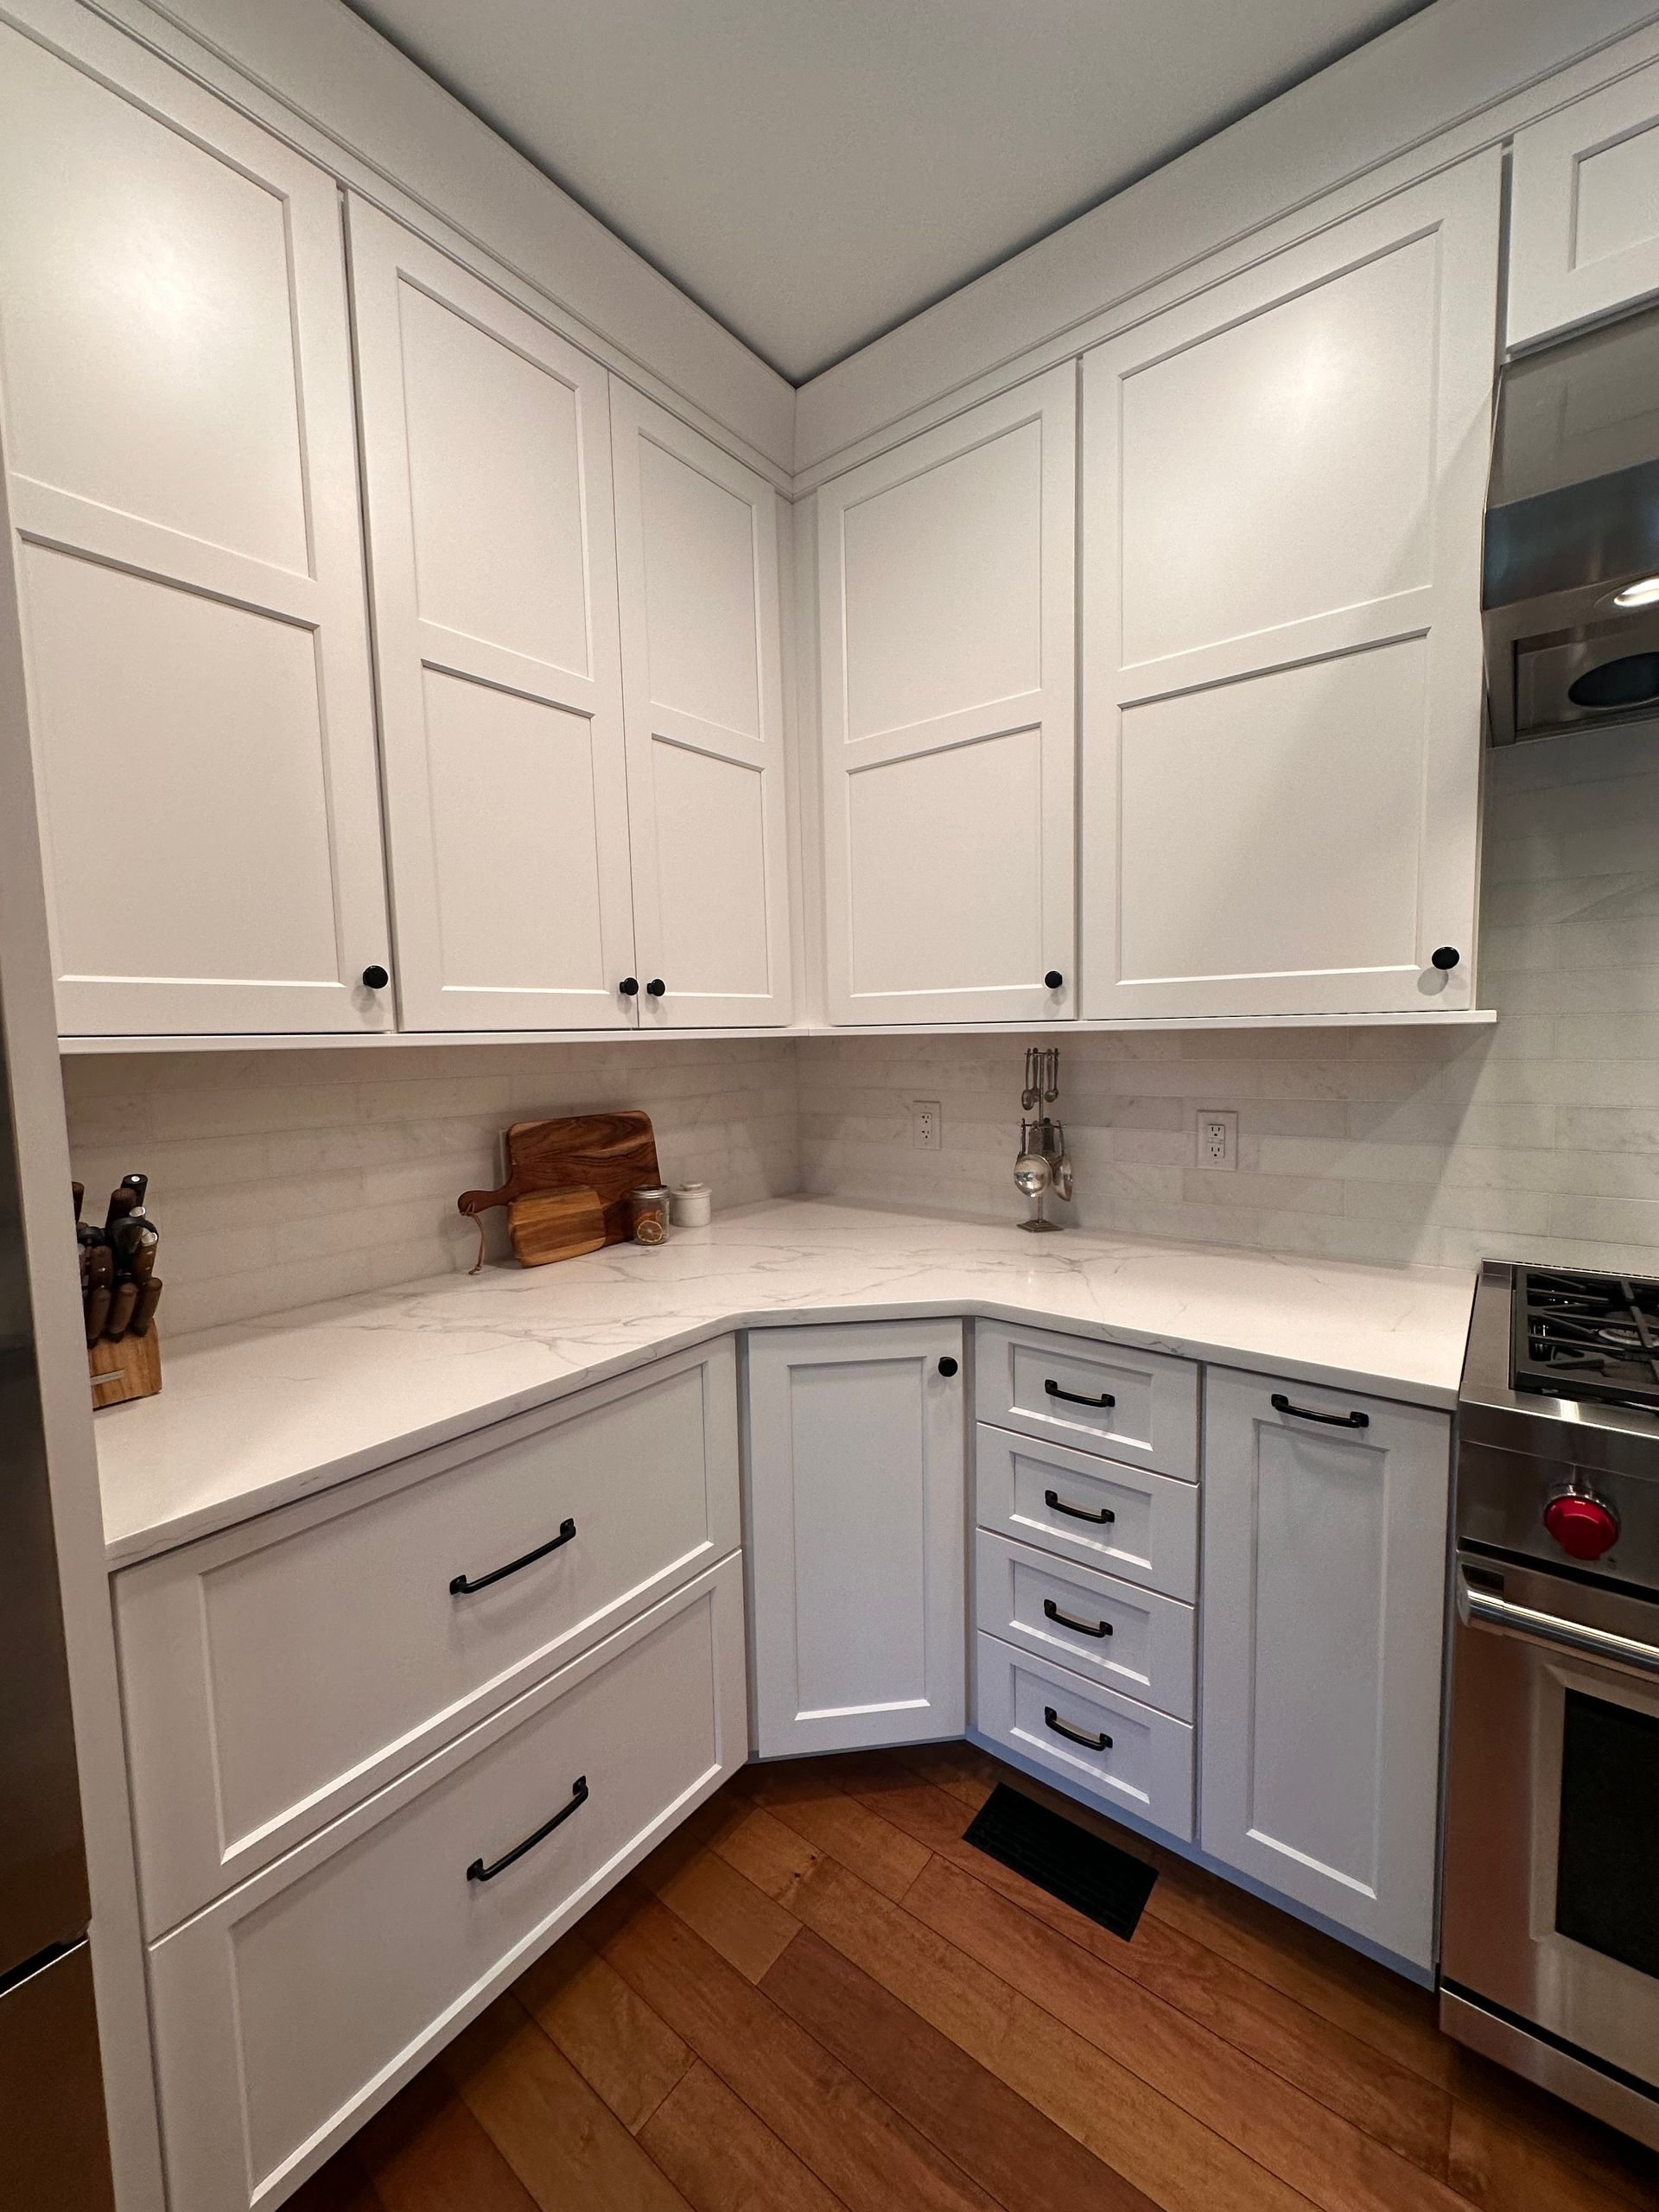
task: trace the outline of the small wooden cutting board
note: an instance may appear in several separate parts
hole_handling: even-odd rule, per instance
[[[497,1191],[467,1191],[457,1199],[458,1210],[473,1218],[499,1204],[509,1207],[509,1233],[516,1254],[524,1264],[537,1264],[632,1239],[632,1226],[630,1194],[661,1184],[661,1173],[650,1116],[631,1110],[517,1123],[506,1132],[507,1179]],[[582,1212],[571,1209],[529,1218],[519,1211],[528,1203],[556,1196],[584,1201]],[[592,1235],[587,1201],[598,1204],[603,1234],[592,1242],[568,1240]],[[520,1224],[528,1249],[520,1249]]]

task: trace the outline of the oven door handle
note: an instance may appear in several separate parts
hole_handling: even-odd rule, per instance
[[[1533,1645],[1567,1652],[1587,1660],[1643,1675],[1659,1677],[1659,1648],[1608,1630],[1567,1621],[1554,1615],[1521,1605],[1471,1586],[1462,1572],[1457,1577],[1457,1607],[1459,1621],[1465,1626],[1484,1628]]]

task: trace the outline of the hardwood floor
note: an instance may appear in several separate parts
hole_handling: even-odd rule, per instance
[[[961,1831],[1003,1770],[966,1746],[749,1768],[531,1969],[291,2202],[297,2212],[1579,2212],[1659,2207],[1659,2160],[1440,2037],[1430,1997],[1326,1939],[1069,1803],[1062,1808],[1160,1868],[1134,1941],[1114,1938],[961,1842]]]

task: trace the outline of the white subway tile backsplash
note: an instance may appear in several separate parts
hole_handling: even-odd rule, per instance
[[[651,1111],[665,1174],[708,1181],[722,1207],[798,1190],[801,1179],[796,1059],[788,1041],[766,1041],[416,1047],[404,1050],[88,1057],[67,1060],[64,1071],[73,1162],[94,1207],[124,1172],[141,1167],[151,1176],[151,1205],[162,1230],[163,1330],[172,1334],[472,1266],[477,1233],[454,1209],[461,1191],[499,1182],[501,1133],[512,1121],[620,1106]],[[488,1223],[491,1249],[505,1249],[499,1214]]]

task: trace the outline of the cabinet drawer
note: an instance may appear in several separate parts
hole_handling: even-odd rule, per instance
[[[1190,1726],[1076,1675],[1041,1657],[1020,1652],[982,1630],[976,1637],[976,1725],[981,1733],[1063,1775],[1107,1812],[1124,1812],[1182,1840],[1191,1840],[1193,1830],[1193,1731]]]
[[[157,1936],[739,1545],[734,1346],[725,1338],[121,1573],[115,1592],[146,1934]]]
[[[976,1410],[979,1420],[1191,1481],[1198,1473],[1198,1367],[1179,1358],[995,1323],[980,1323],[976,1333]]]
[[[741,1560],[734,1555],[150,1948],[148,1963],[171,2212],[231,2212],[279,2198],[746,1758],[747,1750]],[[480,1879],[568,1807],[569,1815],[499,1872]]]
[[[982,1529],[976,1537],[976,1621],[978,1629],[1184,1721],[1194,1719],[1195,1613],[1192,1606],[1040,1553]]]
[[[1195,1485],[1049,1444],[1037,1445],[1001,1429],[982,1426],[977,1432],[976,1460],[976,1519],[980,1526],[1185,1602],[1197,1596],[1198,1493]]]

